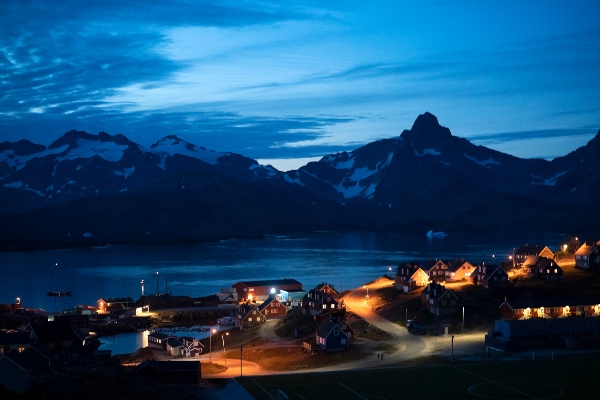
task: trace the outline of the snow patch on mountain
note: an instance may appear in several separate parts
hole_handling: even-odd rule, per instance
[[[360,186],[361,185],[357,182],[353,185],[348,187],[344,187],[343,183],[338,184],[333,186],[335,190],[342,194],[345,198],[351,198],[355,197],[359,195],[364,191],[364,187]]]
[[[297,184],[301,186],[304,186],[304,183],[298,178],[293,179],[286,173],[284,176],[285,181],[292,184]]]
[[[441,153],[435,149],[427,149],[423,150],[423,153],[421,154],[416,150],[418,149],[413,148],[413,150],[415,154],[415,156],[422,157],[427,156],[425,155],[436,156],[440,156],[443,154]]]
[[[228,153],[220,153],[212,150],[208,150],[203,147],[197,146],[173,136],[167,136],[152,146],[147,152],[158,155],[161,159],[160,168],[164,170],[165,168],[165,160],[169,157],[177,154],[198,159],[206,163],[213,165],[217,164],[219,158],[229,155]]]
[[[494,160],[493,159],[491,155],[488,159],[481,161],[480,161],[475,157],[469,155],[465,153],[463,153],[464,157],[471,161],[472,161],[484,167],[489,169],[494,165],[501,165],[501,163]]]
[[[99,156],[109,162],[118,162],[123,156],[123,152],[130,146],[124,145],[120,145],[113,142],[103,142],[85,139],[77,139],[76,143],[77,147],[70,148],[66,155],[56,158],[56,161],[60,162],[66,160],[73,160],[81,158],[91,158],[95,156]]]
[[[135,170],[135,167],[130,167],[132,168],[122,168],[122,170],[120,171],[114,171],[114,174],[118,176],[123,176],[127,179]]]
[[[13,150],[6,150],[0,153],[0,163],[5,163],[11,168],[16,168],[16,170],[20,170],[25,167],[26,163],[30,160],[34,158],[42,158],[50,155],[59,154],[65,151],[68,147],[68,145],[65,145],[55,149],[47,149],[44,151],[32,154],[26,155],[19,155],[15,154]]]
[[[556,184],[557,179],[566,174],[567,173],[565,170],[564,172],[560,172],[556,174],[552,177],[547,179],[544,179],[538,176],[532,175],[531,174],[532,178],[537,179],[542,181],[540,182],[536,182],[534,181],[530,183],[533,185],[540,185],[551,186],[555,186]]]
[[[338,162],[334,165],[332,166],[336,169],[349,169],[353,168],[354,162],[354,158],[353,156],[349,156],[351,157],[346,161],[340,161]]]

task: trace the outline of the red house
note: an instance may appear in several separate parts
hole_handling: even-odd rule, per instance
[[[527,300],[518,300],[504,301],[499,308],[499,316],[504,319],[515,320],[525,320],[535,318],[543,318],[547,319],[573,317],[596,317],[600,316],[600,298],[580,299],[559,299],[545,299],[539,300],[535,299]]]
[[[287,315],[288,310],[286,306],[273,296],[271,296],[266,300],[262,304],[258,306],[258,310],[266,317],[278,317]]]
[[[395,278],[395,289],[405,293],[409,292],[419,287],[426,286],[429,282],[429,276],[415,263],[406,263],[399,266]]]

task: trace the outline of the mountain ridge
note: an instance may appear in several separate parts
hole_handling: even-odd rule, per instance
[[[239,154],[227,152],[221,153],[188,142],[174,135],[168,135],[147,148],[118,135],[101,132],[97,135],[71,130],[46,147],[24,140],[0,143],[0,248],[12,248],[17,243],[30,243],[22,247],[55,247],[93,243],[112,243],[211,240],[242,236],[310,231],[316,229],[420,230],[438,227],[462,230],[530,230],[541,229],[555,231],[593,230],[600,219],[587,211],[600,193],[600,178],[593,172],[599,170],[600,132],[587,145],[554,160],[523,159],[474,144],[464,138],[453,136],[449,128],[441,126],[433,114],[427,112],[417,117],[412,127],[396,137],[371,142],[352,151],[327,155],[296,170],[282,172]],[[141,212],[149,221],[132,218],[130,227],[122,221]],[[137,228],[153,226],[152,219],[163,220],[156,230]],[[90,218],[94,207],[107,218]],[[172,221],[175,231],[165,222]],[[198,214],[194,204],[204,211]]]

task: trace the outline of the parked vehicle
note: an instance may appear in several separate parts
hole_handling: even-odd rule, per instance
[[[407,323],[407,328],[408,332],[413,334],[420,335],[425,334],[426,332],[425,327],[422,325],[418,323],[413,320],[408,320]]]

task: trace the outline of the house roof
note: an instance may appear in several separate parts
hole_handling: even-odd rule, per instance
[[[551,298],[547,299],[539,299],[517,300],[511,300],[501,304],[501,306],[507,304],[512,310],[519,309],[549,307],[564,307],[568,305],[570,307],[600,305],[600,298],[577,298],[573,299],[565,298]]]
[[[464,260],[458,260],[458,259],[454,261],[450,261],[446,263],[449,272],[455,272],[457,271],[466,264],[467,266],[471,268],[475,268],[471,263],[463,259]]]
[[[85,339],[85,335],[78,327],[73,324],[63,320],[56,320],[54,321],[49,321],[41,323],[32,323],[29,325],[33,331],[33,333],[41,343],[46,343],[69,340],[78,340],[82,344]]]
[[[179,347],[183,346],[183,342],[178,338],[173,337],[169,337],[166,342],[168,346],[173,347]]]
[[[515,255],[529,255],[534,254],[539,255],[545,247],[546,246],[530,245],[526,244],[526,245],[521,247],[515,251]]]
[[[268,305],[274,302],[281,304],[275,297],[270,296],[270,297],[258,306],[257,309],[262,312]]]
[[[169,338],[171,335],[165,333],[159,332],[153,332],[148,335],[149,337],[153,337],[161,340]]]
[[[430,282],[425,288],[422,293],[423,294],[431,294],[435,292],[442,292],[445,290],[445,286],[437,283],[435,282]]]
[[[545,267],[559,268],[557,263],[553,260],[548,258],[535,255],[532,255],[527,257],[527,258],[523,264],[524,267],[534,267],[547,268]]]
[[[347,336],[343,329],[339,326],[338,322],[334,321],[330,318],[323,321],[323,322],[317,329],[317,333],[315,334],[319,337],[324,338],[328,337],[331,332],[335,329],[337,328],[344,336]]]
[[[446,293],[450,293],[456,300],[458,300],[458,296],[452,291],[450,289],[446,289],[444,290],[440,290],[436,292],[435,296],[432,295],[431,298],[435,300],[439,300],[443,298],[441,297],[444,297]]]
[[[242,284],[249,287],[266,286],[270,286],[293,285],[301,285],[301,283],[294,279],[290,279],[284,278],[285,279],[264,280],[248,281],[244,281],[236,283],[235,285]]]
[[[258,314],[262,316],[263,317],[265,317],[256,305],[248,304],[243,304],[239,306],[238,311],[238,316],[239,314],[242,320],[246,318],[253,310],[256,310]]]
[[[330,284],[326,282],[323,282],[319,284],[313,289],[311,290],[317,291],[321,291],[326,287],[327,287],[331,290],[337,294],[339,294],[339,292],[335,289],[333,284]]]
[[[4,345],[8,345],[29,344],[31,341],[31,333],[27,332],[7,333],[0,331],[0,346]]]
[[[443,261],[439,260],[429,260],[421,266],[421,270],[422,269],[425,271],[429,271],[434,267],[439,264],[444,265],[445,267],[445,263]]]
[[[8,359],[22,369],[26,371],[31,370],[34,366],[34,362],[24,355],[20,353],[16,350],[13,349],[5,355],[5,358]]]
[[[500,265],[489,265],[486,270],[485,277],[483,278],[487,278],[493,276],[499,269],[501,273],[505,275],[508,275]]]
[[[588,256],[594,251],[597,246],[593,244],[591,245],[587,245],[587,243],[585,243],[575,252],[575,256],[579,255],[580,256]]]

